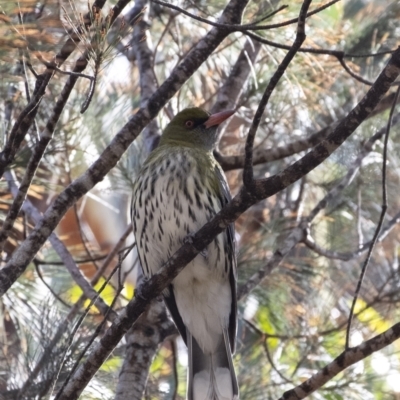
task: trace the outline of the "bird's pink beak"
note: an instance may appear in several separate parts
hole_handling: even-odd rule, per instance
[[[224,111],[217,113],[211,115],[204,124],[206,128],[209,128],[213,126],[218,125],[220,124],[231,116],[235,113],[235,110],[226,110],[228,111]]]

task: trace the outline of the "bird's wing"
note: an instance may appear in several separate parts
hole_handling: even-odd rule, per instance
[[[187,346],[187,332],[186,327],[183,321],[177,306],[172,284],[170,284],[168,289],[163,291],[163,295],[165,303],[175,324],[185,343]]]
[[[230,265],[229,278],[232,298],[231,311],[229,318],[228,334],[232,353],[235,353],[235,348],[237,324],[237,309],[236,286],[236,277],[237,273],[236,254],[235,230],[233,222],[227,227],[226,231],[229,253],[227,256],[229,257]],[[217,175],[220,188],[220,193],[222,194],[221,201],[222,206],[226,205],[230,201],[232,197],[230,193],[229,187],[224,174],[220,166],[216,164],[215,171],[216,175]]]
[[[135,208],[135,196],[138,186],[138,180],[133,187],[133,191],[134,195],[131,201],[131,207],[130,211],[131,221],[133,229],[133,232],[136,244],[136,248],[141,268],[145,276],[148,277],[150,274],[150,270],[146,258],[145,254],[143,250],[138,243],[139,241],[137,233],[137,225],[139,222],[139,214]]]

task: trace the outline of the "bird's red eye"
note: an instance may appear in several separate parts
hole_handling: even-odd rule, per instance
[[[194,126],[194,122],[191,120],[189,120],[185,122],[185,126],[188,128],[192,128]]]

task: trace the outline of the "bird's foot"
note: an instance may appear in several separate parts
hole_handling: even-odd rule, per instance
[[[140,282],[136,287],[134,291],[134,293],[135,297],[139,298],[145,301],[149,300],[144,296],[143,291],[143,287],[145,283],[150,279],[148,278],[143,276]]]
[[[189,243],[189,244],[193,244],[193,240],[194,234],[191,234],[191,233],[184,237],[183,242],[184,244]],[[203,257],[207,259],[208,255],[207,247],[201,251],[200,252],[199,254],[203,256]]]

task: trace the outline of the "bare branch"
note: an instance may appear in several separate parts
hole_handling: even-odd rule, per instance
[[[262,18],[258,21],[253,22],[248,24],[241,24],[243,25],[235,24],[230,25],[228,24],[223,24],[211,21],[205,18],[203,18],[191,13],[184,9],[176,5],[159,0],[150,0],[153,2],[164,6],[177,11],[193,19],[210,25],[216,27],[228,29],[232,32],[243,32],[248,31],[267,30],[281,27],[289,25],[298,23],[298,18],[296,18],[279,23],[266,25],[256,25],[261,21],[271,17],[289,6],[285,5],[278,8],[267,16]],[[312,11],[308,12],[304,17],[307,18],[318,13],[336,3],[341,0],[331,0],[331,1],[319,7]]]
[[[302,48],[298,50],[300,52],[313,54],[326,55],[334,56],[339,62],[347,73],[360,82],[370,86],[374,83],[365,79],[357,74],[349,68],[344,59],[347,58],[359,58],[372,57],[384,55],[393,53],[393,51],[387,51],[374,53],[362,54],[348,54],[343,51],[337,50],[331,50],[311,48]],[[277,48],[285,50],[290,50],[291,46],[286,45],[275,42],[264,38],[256,34],[249,32],[245,32],[246,35],[259,42]]]
[[[164,303],[156,300],[150,306],[147,312],[143,314],[125,336],[128,344],[120,374],[118,384],[116,390],[115,400],[141,400],[146,386],[149,368],[159,345],[164,339],[163,331],[170,328],[173,324],[169,319],[167,315]],[[131,382],[135,382],[134,386]]]
[[[85,278],[76,264],[71,254],[63,243],[53,231],[48,238],[52,246],[63,262],[66,268],[75,282],[82,290],[87,298],[93,300],[97,300],[96,306],[97,306],[105,316],[109,308],[105,302],[99,297],[97,292],[92,287]],[[23,209],[32,220],[36,223],[42,219],[42,217],[37,209],[32,204],[29,200],[25,200],[23,207]],[[11,192],[14,197],[18,195],[17,181],[12,171],[6,171],[5,174]],[[111,317],[115,316],[115,312],[111,312]]]
[[[372,338],[358,346],[347,349],[333,361],[311,377],[296,387],[284,393],[278,400],[299,400],[303,399],[321,387],[331,379],[350,366],[364,359],[394,342],[396,340],[400,338],[400,324],[399,322],[383,333]]]
[[[53,68],[47,67],[45,72],[37,76],[37,79],[34,92],[28,104],[25,108],[19,115],[10,133],[9,140],[0,155],[0,177],[4,174],[5,169],[13,160],[29,128],[32,124],[36,116],[38,109],[47,87],[55,71]],[[53,60],[49,65],[53,67],[58,67],[69,57],[76,47],[80,40],[78,36],[74,35],[73,37],[69,37]],[[92,6],[101,9],[105,3],[105,0],[96,0]],[[92,24],[88,13],[84,18],[85,23],[88,27]],[[124,0],[119,2],[126,4],[130,1]]]
[[[222,87],[218,90],[217,99],[211,110],[211,113],[216,113],[225,110],[234,108],[245,86],[247,80],[252,68],[250,64],[254,64],[260,51],[261,45],[257,42],[253,42],[250,38],[246,43],[239,56],[228,77],[225,81]]]
[[[257,130],[266,106],[273,91],[302,44],[306,38],[305,31],[305,22],[308,9],[311,3],[311,0],[305,0],[302,5],[299,16],[295,41],[276,70],[269,82],[265,91],[260,101],[247,136],[245,148],[245,158],[243,174],[243,182],[245,187],[251,188],[254,183],[253,170],[253,146]]]
[[[332,133],[334,129],[338,126],[339,122],[336,122],[323,128],[307,137],[301,138],[285,145],[265,149],[261,145],[253,149],[253,166],[282,159],[312,148]],[[225,171],[243,168],[245,158],[243,154],[235,155],[225,155],[215,152],[215,157]],[[385,110],[393,104],[394,93],[385,96],[375,109],[367,118],[370,118]],[[384,135],[384,129],[375,135],[371,139],[374,142]],[[400,116],[396,115],[393,119],[392,125],[400,123]]]
[[[269,162],[276,161],[301,152],[315,146],[333,132],[334,128],[339,124],[335,123],[322,129],[308,137],[302,138],[286,145],[265,149],[261,146],[253,149],[253,166]],[[226,171],[242,168],[244,167],[245,155],[232,155],[226,156],[219,153],[215,155],[225,172]]]
[[[396,92],[396,93],[390,113],[385,134],[384,146],[383,148],[382,171],[382,201],[381,214],[366,258],[363,264],[358,282],[350,311],[346,333],[346,349],[349,349],[350,334],[352,321],[355,307],[365,274],[374,248],[378,240],[381,229],[387,210],[387,189],[386,185],[387,155],[387,146],[395,108],[400,92],[400,85]]]

